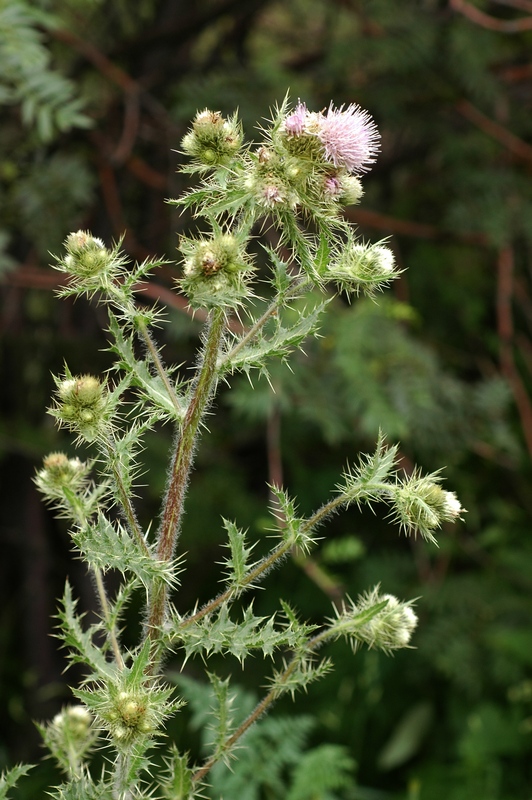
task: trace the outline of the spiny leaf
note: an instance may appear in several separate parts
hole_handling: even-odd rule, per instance
[[[20,777],[26,775],[33,767],[33,765],[20,764],[15,766],[10,769],[5,771],[0,774],[0,800],[6,800],[8,791],[12,788],[14,788]]]
[[[175,402],[168,394],[167,388],[159,375],[152,375],[146,362],[136,358],[134,350],[133,336],[125,336],[116,316],[109,311],[109,329],[114,338],[114,342],[109,349],[119,355],[121,360],[117,366],[126,371],[130,374],[131,384],[140,388],[147,399],[163,412],[170,419],[176,419],[181,422],[186,412],[186,405],[183,398],[176,392],[177,403],[182,405],[182,411],[178,414]]]
[[[255,339],[232,356],[230,351],[222,363],[221,373],[232,372],[241,369],[248,371],[252,368],[265,368],[268,358],[278,358],[285,360],[293,349],[300,346],[309,335],[316,333],[321,315],[331,300],[327,299],[306,311],[301,311],[295,324],[289,327],[283,327],[279,322],[274,333],[269,336],[259,333]],[[237,340],[234,345],[239,345]]]
[[[101,625],[91,625],[85,632],[81,624],[82,617],[76,613],[77,601],[73,599],[70,585],[68,580],[65,585],[65,590],[62,601],[62,607],[57,615],[61,623],[58,637],[63,640],[65,647],[69,648],[69,659],[71,663],[82,663],[89,666],[94,676],[105,676],[112,679],[115,674],[115,666],[106,659],[106,647],[96,646],[93,642],[94,635],[101,632]]]
[[[228,535],[228,546],[231,554],[229,558],[225,559],[223,563],[227,566],[227,583],[230,588],[234,588],[238,590],[243,584],[243,580],[248,572],[248,560],[254,546],[246,547],[246,533],[238,529],[234,523],[224,518],[223,523]]]
[[[131,572],[149,589],[154,579],[163,580],[168,586],[173,586],[178,582],[175,567],[171,562],[158,560],[147,545],[147,553],[137,540],[131,536],[120,522],[112,523],[100,512],[96,522],[85,526],[72,533],[72,537],[76,546],[90,565],[105,572],[110,569],[118,569],[124,576]]]
[[[198,653],[208,656],[214,653],[224,653],[234,655],[241,663],[254,650],[261,650],[265,656],[272,656],[275,650],[281,647],[295,647],[300,639],[300,632],[288,625],[281,629],[275,628],[275,618],[258,617],[254,615],[252,604],[246,608],[241,621],[235,622],[230,619],[227,605],[222,605],[218,613],[206,616],[200,621],[184,626],[177,625],[170,632],[170,641],[175,648],[177,642],[184,648],[187,660],[191,655]]]

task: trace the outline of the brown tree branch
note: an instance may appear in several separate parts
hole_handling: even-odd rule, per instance
[[[345,212],[346,217],[357,224],[391,233],[423,239],[448,240],[458,240],[470,245],[488,246],[488,242],[484,234],[471,232],[461,233],[443,230],[434,225],[393,217],[373,210],[357,208],[348,208]]]
[[[503,20],[490,16],[464,0],[449,0],[450,8],[466,17],[475,24],[486,29],[508,34],[514,34],[529,30],[532,30],[532,16],[522,18],[515,20]]]
[[[458,102],[456,106],[457,111],[468,119],[480,129],[492,138],[496,140],[512,153],[519,158],[532,163],[532,146],[498,123],[494,121],[479,110],[468,101],[464,99]]]

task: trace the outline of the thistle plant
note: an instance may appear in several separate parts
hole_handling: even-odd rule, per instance
[[[341,212],[346,205],[359,202],[363,193],[361,178],[377,157],[379,134],[369,114],[356,106],[311,113],[302,101],[292,108],[286,100],[263,130],[260,144],[246,144],[239,120],[207,109],[198,113],[180,146],[190,161],[183,170],[199,177],[198,186],[173,204],[192,211],[201,232],[180,237],[176,290],[185,294],[192,309],[202,309],[206,319],[194,369],[185,373],[164,363],[153,330],[164,321],[162,310],[138,304],[137,285],[165,261],[149,260],[132,266],[119,243],[110,248],[88,232],[70,233],[54,266],[68,277],[60,295],[94,297],[108,308],[109,347],[116,360],[107,377],[72,374],[67,365],[56,381],[56,394],[50,411],[59,426],[73,433],[80,448],[90,445],[91,459],[71,458],[58,451],[47,456],[35,479],[39,490],[70,526],[73,547],[92,573],[100,605],[99,621],[86,624],[68,582],[59,606],[59,633],[72,663],[84,665],[83,682],[71,690],[76,701],[40,727],[46,747],[64,773],[64,782],[50,793],[53,798],[165,798],[177,800],[217,796],[209,786],[209,774],[221,763],[230,763],[244,735],[284,694],[294,695],[331,670],[326,644],[345,638],[354,651],[363,645],[390,653],[409,646],[417,620],[412,600],[402,601],[376,586],[342,602],[319,625],[302,622],[286,596],[271,619],[254,615],[253,590],[268,586],[267,574],[292,553],[305,558],[326,534],[326,522],[350,505],[380,507],[401,532],[434,542],[442,523],[457,521],[463,511],[455,494],[442,488],[439,474],[400,473],[397,448],[380,437],[375,450],[344,470],[329,501],[308,516],[300,516],[295,499],[281,486],[271,486],[271,549],[255,560],[253,543],[235,520],[221,520],[227,552],[221,571],[221,586],[204,605],[185,612],[176,608],[180,582],[186,579],[186,564],[178,542],[198,438],[207,435],[205,421],[220,383],[229,384],[237,372],[267,374],[272,358],[287,362],[292,351],[317,332],[321,316],[338,291],[353,299],[361,292],[374,295],[399,274],[387,243],[361,243]],[[166,722],[184,703],[164,672],[169,659],[182,666],[198,655],[204,663],[213,698],[210,749],[204,762],[194,763],[165,736]],[[153,522],[139,518],[134,501],[145,434],[161,423],[174,436],[166,486],[158,518]],[[215,675],[208,662],[212,654],[234,657],[243,665],[252,652],[274,659],[266,693],[242,720],[234,722],[229,678]],[[127,650],[121,641],[126,610],[133,596],[143,598],[141,640]],[[26,769],[19,766],[2,780],[7,789]],[[121,574],[120,588],[109,591],[108,572]],[[251,254],[260,243],[268,268]],[[97,750],[104,751],[104,767],[91,763]]]

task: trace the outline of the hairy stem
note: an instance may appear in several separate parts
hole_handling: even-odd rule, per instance
[[[239,593],[252,587],[256,580],[268,571],[294,547],[295,541],[283,541],[278,545],[255,566],[240,583],[238,589],[231,587],[221,593],[192,615],[182,620],[180,627],[184,628],[198,621],[214,611],[238,592]],[[346,496],[341,494],[323,506],[304,522],[301,527],[301,532],[307,533],[326,518],[347,502]]]
[[[120,471],[117,465],[112,441],[107,440],[105,444],[107,452],[107,457],[112,469],[113,475],[119,495],[123,513],[129,529],[134,536],[146,556],[152,557],[147,545],[141,528],[138,522],[134,508],[129,495],[124,484]]]
[[[291,288],[287,294],[278,294],[258,320],[254,323],[237,343],[223,358],[222,365],[230,362],[255,336],[272,316],[276,314],[278,309],[288,300],[293,299],[303,292],[312,283],[305,277],[295,280]]]
[[[108,638],[112,648],[118,668],[123,671],[124,664],[114,626],[111,624],[107,596],[104,585],[101,570],[97,568],[93,568],[97,590],[103,616],[107,624]]]
[[[157,557],[161,560],[172,560],[180,526],[185,494],[188,483],[200,422],[212,396],[216,381],[216,363],[225,322],[223,309],[217,309],[210,314],[210,323],[203,351],[203,358],[191,398],[188,405],[179,440],[172,461],[170,478],[158,535]],[[158,583],[154,586],[150,603],[148,621],[148,635],[155,637],[165,617],[168,591],[166,584]]]
[[[137,322],[137,327],[139,334],[144,342],[148,351],[153,364],[166,389],[168,395],[177,412],[177,418],[180,419],[182,414],[182,410],[167,372],[163,364],[157,348],[144,322]]]

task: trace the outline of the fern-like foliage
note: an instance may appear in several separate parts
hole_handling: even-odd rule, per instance
[[[91,127],[91,119],[83,112],[84,100],[76,96],[76,88],[70,80],[52,67],[49,49],[45,45],[42,27],[54,27],[58,21],[52,13],[47,13],[22,0],[4,0],[0,5],[0,103],[7,105],[20,105],[22,122],[27,126],[34,126],[40,139],[45,142],[50,141],[58,131],[64,131],[74,127]]]

